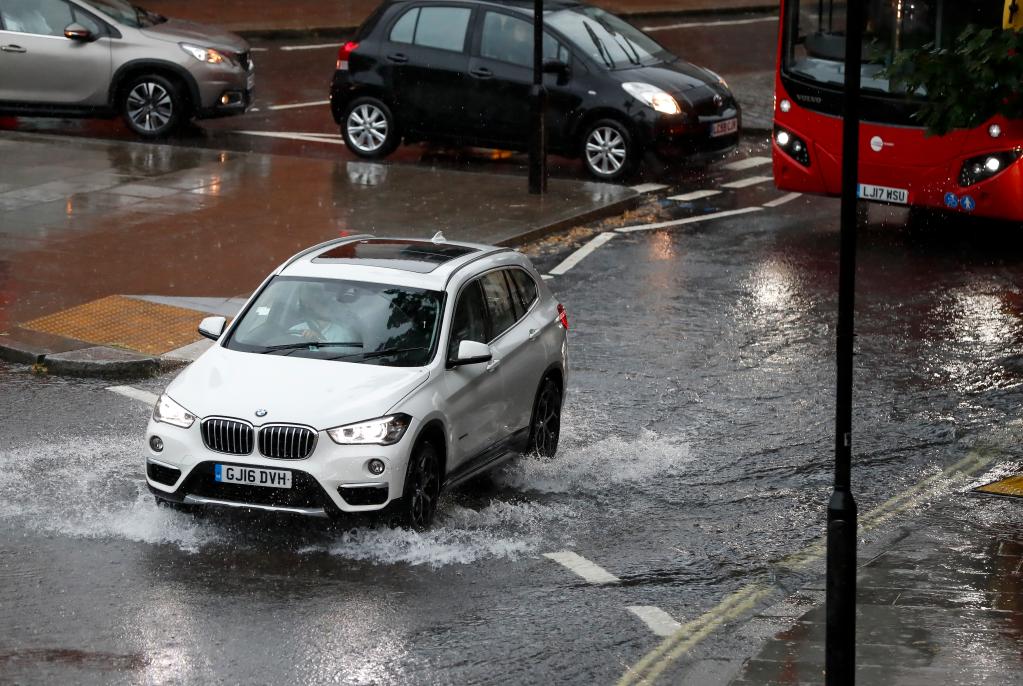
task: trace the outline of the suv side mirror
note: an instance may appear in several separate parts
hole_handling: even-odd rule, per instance
[[[491,349],[487,344],[474,341],[465,340],[460,342],[456,355],[454,359],[449,360],[448,366],[453,368],[459,366],[489,362],[493,356]]]
[[[64,28],[64,36],[71,40],[81,42],[89,42],[98,38],[90,30],[78,23],[72,23]]]
[[[569,65],[559,60],[553,59],[543,60],[542,67],[542,72],[546,74],[557,74],[557,83],[561,85],[567,82],[571,71]]]
[[[202,319],[198,327],[198,331],[202,336],[215,341],[219,339],[223,332],[226,324],[226,318],[222,316],[213,316]]]

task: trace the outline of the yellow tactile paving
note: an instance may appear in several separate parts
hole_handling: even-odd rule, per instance
[[[978,492],[1009,496],[1023,497],[1023,475],[1018,475],[976,488]]]
[[[198,340],[197,326],[205,314],[196,311],[115,295],[97,300],[21,324],[22,328],[63,336],[101,345],[114,346],[152,355],[160,355]]]

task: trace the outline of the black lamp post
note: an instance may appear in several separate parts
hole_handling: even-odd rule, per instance
[[[534,0],[533,85],[531,91],[531,109],[532,133],[529,154],[529,193],[534,194],[544,194],[547,188],[547,171],[545,127],[546,93],[543,82],[543,0]]]
[[[856,544],[857,534],[857,508],[851,489],[852,403],[854,316],[858,187],[858,161],[862,43],[864,15],[863,0],[850,0],[847,5],[843,129],[841,221],[838,318],[836,357],[837,363],[835,461],[834,489],[828,504],[826,605],[826,686],[851,686],[855,681]]]

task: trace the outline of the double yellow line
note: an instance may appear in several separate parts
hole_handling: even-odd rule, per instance
[[[747,614],[763,600],[778,591],[778,586],[755,583],[747,586],[728,597],[717,606],[698,618],[681,626],[678,630],[626,671],[618,681],[616,686],[630,686],[637,684],[652,686],[669,666],[724,624]],[[859,531],[864,533],[872,530],[941,490],[942,482],[958,471],[970,476],[979,472],[991,462],[993,456],[972,451],[968,456],[937,474],[923,480],[911,488],[886,501],[859,519]],[[826,540],[821,539],[800,551],[781,560],[779,565],[794,570],[805,567],[820,559],[826,551]]]

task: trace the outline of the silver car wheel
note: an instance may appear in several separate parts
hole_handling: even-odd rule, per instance
[[[600,126],[591,131],[585,143],[585,150],[587,162],[591,169],[603,176],[610,176],[621,170],[626,161],[627,153],[625,138],[615,128],[608,126]]]
[[[349,114],[346,125],[351,143],[364,153],[374,153],[384,146],[389,133],[389,128],[387,116],[379,107],[370,103],[364,103],[353,109]]]
[[[128,95],[128,115],[135,124],[142,130],[152,133],[164,128],[174,115],[174,100],[164,87],[152,81],[144,81],[133,87]]]

